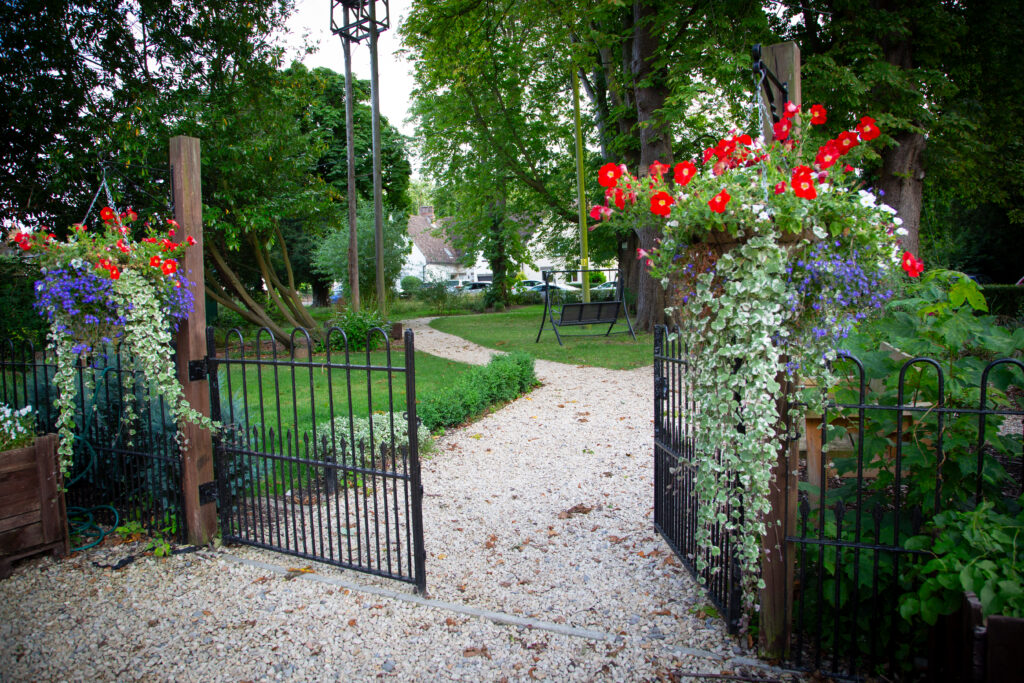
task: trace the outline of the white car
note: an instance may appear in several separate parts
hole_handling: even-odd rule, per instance
[[[543,293],[547,287],[553,290],[557,290],[569,292],[576,292],[580,291],[579,288],[572,286],[559,283],[551,283],[549,284],[541,283],[528,288],[527,291],[538,292]]]

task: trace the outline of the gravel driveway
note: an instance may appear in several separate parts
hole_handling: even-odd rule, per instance
[[[694,680],[684,674],[730,674],[780,681],[788,676],[752,660],[705,609],[709,601],[652,527],[652,369],[614,371],[537,361],[542,387],[496,412],[440,438],[423,467],[428,598],[417,597],[404,585],[318,564],[307,564],[280,554],[244,547],[206,549],[162,559],[143,557],[119,570],[97,568],[141,549],[128,545],[100,549],[57,563],[45,558],[24,563],[0,587],[0,680],[326,680],[392,677],[402,680]],[[484,363],[492,352],[435,330],[419,319],[405,323],[415,331],[417,350],[469,362]]]

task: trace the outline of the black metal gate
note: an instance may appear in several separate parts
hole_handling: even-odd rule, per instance
[[[698,548],[696,542],[698,500],[694,487],[694,472],[693,467],[695,430],[693,417],[700,408],[689,382],[690,365],[693,361],[680,341],[672,336],[666,327],[660,325],[655,331],[654,366],[654,420],[655,426],[654,515],[655,527],[694,576],[706,586],[709,596],[725,618],[730,632],[738,631],[741,605],[739,569],[734,557],[728,532],[717,525],[712,531],[712,539],[722,550],[721,554],[713,555],[710,548]],[[707,569],[698,572],[695,558],[699,552],[707,562]]]
[[[259,332],[254,342],[246,342],[236,329],[223,335],[208,327],[208,358],[213,418],[226,426],[215,439],[220,525],[224,541],[250,545],[414,584],[419,592],[425,591],[425,556],[415,391],[413,333],[406,331],[401,349],[380,329],[372,330],[358,352],[338,329],[331,329],[324,340],[315,343],[304,329],[292,334],[287,354],[266,329]]]

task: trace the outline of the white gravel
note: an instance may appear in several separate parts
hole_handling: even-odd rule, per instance
[[[280,554],[239,546],[159,558],[144,557],[118,571],[94,567],[142,549],[130,545],[98,549],[55,564],[45,557],[20,564],[11,578],[0,583],[0,680],[327,680],[393,677],[402,680],[695,680],[684,673],[734,674],[786,681],[792,676],[757,662],[726,634],[722,620],[704,614],[708,599],[652,527],[652,369],[616,371],[537,361],[537,373],[544,384],[529,395],[438,440],[436,452],[423,462],[428,601],[405,585],[314,563],[309,574],[285,571],[309,564]],[[475,363],[485,363],[492,352],[435,330],[419,319],[405,323],[415,331],[417,350]]]

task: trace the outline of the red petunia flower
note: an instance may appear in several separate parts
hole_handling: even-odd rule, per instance
[[[166,222],[170,227],[175,229],[180,228],[180,225],[173,219],[167,219]]]
[[[789,135],[792,128],[792,122],[788,119],[783,119],[774,123],[773,128],[774,136],[776,140],[785,140]]]
[[[853,172],[855,169],[851,165],[847,164],[846,163],[843,167],[843,171],[849,173],[849,172]]]
[[[599,184],[603,187],[612,187],[616,186],[618,179],[622,176],[622,171],[619,165],[610,162],[603,165],[599,172]]]
[[[125,244],[124,240],[119,238],[116,243],[117,248],[124,253],[128,253],[131,249]]]
[[[837,162],[841,155],[834,143],[830,141],[821,147],[816,157],[816,163],[820,169],[827,169]]]
[[[809,200],[817,198],[817,193],[814,184],[814,179],[810,172],[802,172],[798,169],[794,174],[791,181],[794,193],[798,197]]]
[[[753,141],[750,135],[746,134],[742,134],[737,138],[738,142],[748,146],[752,144]]]
[[[116,217],[114,210],[108,206],[101,208],[100,215],[102,221],[107,222],[113,221]]]
[[[786,191],[787,184],[785,181],[781,181],[775,185],[774,190],[775,195],[782,194]]]
[[[787,101],[784,106],[783,115],[785,119],[792,119],[796,115],[800,113],[800,106],[792,102]]]
[[[637,254],[637,260],[645,258],[650,254],[647,250],[641,248],[637,248],[636,252]]]
[[[614,195],[614,201],[615,205],[620,211],[625,209],[625,197],[623,192],[620,188],[615,188]]]
[[[844,155],[852,149],[860,144],[857,134],[850,131],[844,131],[833,141],[842,156]]]
[[[148,237],[150,238],[142,238],[142,241],[148,243],[155,244],[157,243],[157,239],[152,237]]]
[[[115,266],[109,269],[111,279],[116,280],[120,278],[120,270]]]
[[[153,255],[150,260],[150,265],[153,267],[160,267],[162,261],[159,255]]]
[[[177,268],[177,262],[173,259],[167,259],[163,262],[162,269],[164,274],[168,276],[176,272]]]
[[[160,240],[162,251],[169,251],[173,250],[177,248],[177,244],[168,239],[165,238]]]
[[[195,239],[191,234],[186,237],[186,241],[189,246],[195,245],[196,244],[196,240]]]
[[[663,191],[659,191],[652,196],[650,202],[650,209],[653,214],[665,217],[669,215],[671,208],[675,201],[669,193]],[[666,166],[666,170],[669,168]]]
[[[657,160],[651,164],[649,168],[649,172],[652,177],[659,179],[670,170],[670,166],[661,163],[661,162]]]
[[[911,277],[917,278],[923,271],[924,267],[923,261],[918,259],[908,251],[904,253],[901,259],[901,266],[907,273]]]
[[[703,151],[703,161],[704,163],[708,162],[710,158],[714,155],[714,148],[708,148]]]
[[[860,138],[864,141],[869,141],[879,136],[880,132],[873,118],[865,116],[861,118],[860,123],[855,127],[860,134]]]
[[[689,161],[676,164],[674,171],[674,182],[680,186],[684,186],[689,183],[697,172],[696,165]]]
[[[126,218],[129,222],[133,222],[137,220],[138,216],[136,212],[130,207],[126,210]]]
[[[811,118],[809,122],[813,125],[820,125],[826,123],[827,119],[826,111],[823,105],[819,104],[815,104],[810,109]]]
[[[731,198],[727,191],[724,189],[712,198],[708,203],[709,206],[712,211],[718,213],[724,213],[727,205]]]
[[[168,236],[170,237],[174,237],[175,235],[176,234],[174,229],[170,229],[169,231],[168,229]]]
[[[601,216],[600,206],[596,205],[591,208],[589,212],[589,216],[594,220],[600,220]]]

